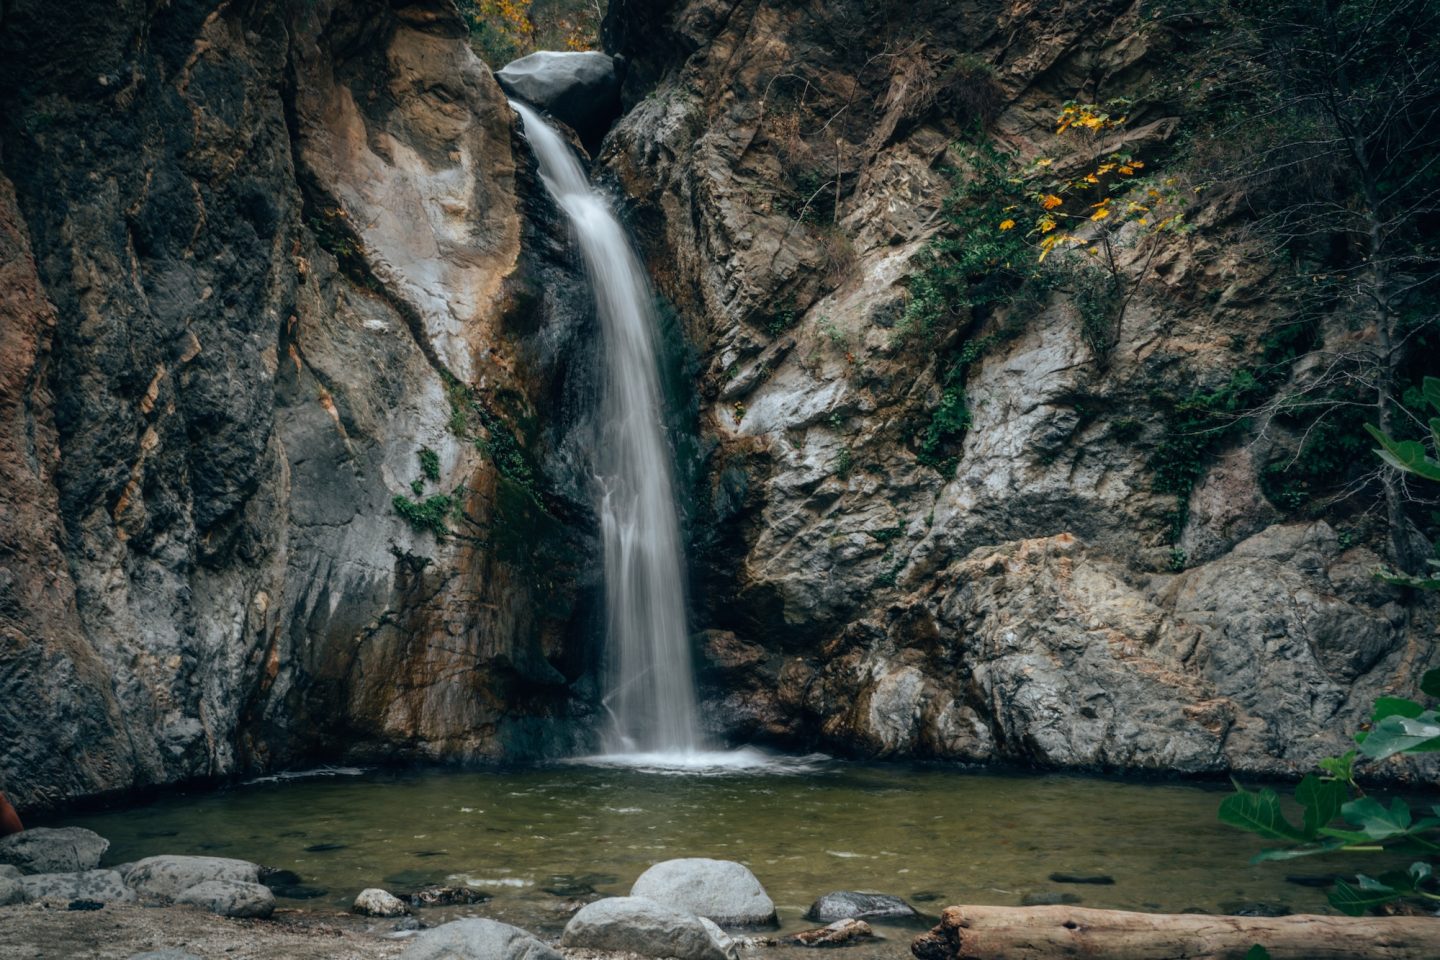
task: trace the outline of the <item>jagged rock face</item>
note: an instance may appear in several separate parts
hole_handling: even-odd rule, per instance
[[[992,141],[1028,160],[1054,150],[1053,119],[1061,103],[1164,89],[1167,44],[1184,41],[1145,26],[1129,2],[1035,6],[614,0],[606,27],[611,47],[630,60],[626,97],[633,106],[612,134],[599,165],[634,199],[632,219],[662,292],[678,306],[701,357],[701,422],[708,443],[695,543],[697,626],[714,720],[728,735],[870,755],[1010,760],[1069,766],[1293,772],[1336,750],[1381,692],[1408,691],[1433,655],[1434,609],[1371,578],[1379,557],[1365,546],[1345,546],[1326,523],[1288,519],[1263,496],[1255,475],[1268,441],[1256,436],[1219,456],[1195,486],[1179,541],[1169,539],[1174,495],[1156,493],[1151,455],[1166,427],[1160,396],[1223,384],[1260,329],[1285,310],[1271,267],[1237,239],[1242,220],[1232,194],[1191,208],[1192,234],[1160,244],[1103,359],[1085,338],[1076,303],[1055,292],[1023,311],[957,314],[952,337],[976,340],[1006,329],[968,368],[964,386],[971,418],[949,477],[916,461],[917,438],[946,387],[938,360],[957,340],[919,347],[896,330],[918,254],[936,230],[963,143],[982,125]],[[1132,118],[1130,148],[1157,152],[1178,126],[1161,101]],[[1120,260],[1129,277],[1142,275],[1133,247]]]
[[[326,1],[216,8],[192,2],[69,10],[24,1],[8,6],[0,33],[0,350],[0,551],[0,785],[23,807],[79,795],[299,761],[308,755],[475,757],[536,753],[565,747],[589,653],[582,647],[591,538],[573,450],[588,382],[586,296],[498,86],[469,50],[451,4]],[[443,494],[459,502],[443,540],[402,520],[391,500]],[[426,477],[417,453],[435,451],[438,478]]]

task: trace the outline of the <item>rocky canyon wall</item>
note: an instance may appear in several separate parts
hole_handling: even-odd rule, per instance
[[[1373,578],[1385,538],[1338,531],[1334,512],[1277,507],[1261,488],[1261,467],[1283,457],[1274,426],[1237,431],[1205,456],[1188,497],[1161,490],[1157,452],[1174,431],[1175,398],[1219,388],[1266,350],[1261,339],[1292,311],[1276,264],[1246,238],[1247,204],[1236,189],[1196,196],[1187,231],[1122,248],[1119,270],[1134,291],[1108,349],[1097,352],[1073,289],[1053,288],[1033,303],[954,309],[928,340],[903,328],[928,243],[946,225],[946,202],[986,148],[1000,165],[1054,157],[1056,118],[1064,102],[1130,98],[1125,151],[1177,157],[1178,99],[1196,80],[1180,58],[1195,38],[1132,2],[1031,4],[613,0],[608,41],[630,59],[629,110],[599,160],[609,178],[634,200],[634,223],[663,291],[678,307],[701,357],[702,432],[707,441],[696,519],[696,583],[713,718],[729,735],[859,754],[1123,769],[1295,772],[1344,747],[1380,693],[1412,694],[1420,670],[1434,662],[1436,607]],[[960,240],[986,243],[1007,211]],[[1355,333],[1323,319],[1319,336],[1343,339]]]
[[[500,88],[467,46],[465,27],[449,2],[128,3],[67,9],[23,1],[6,5],[0,27],[0,316],[5,331],[0,406],[0,784],[22,808],[144,785],[347,757],[471,759],[572,749],[583,709],[594,555],[576,445],[593,379],[587,297]]]

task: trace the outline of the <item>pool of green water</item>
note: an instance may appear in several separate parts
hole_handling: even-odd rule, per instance
[[[1280,904],[1296,912],[1327,912],[1323,890],[1287,882],[1286,875],[1354,869],[1344,858],[1317,858],[1296,863],[1248,865],[1260,841],[1216,822],[1223,789],[1186,783],[1139,783],[1061,775],[1017,775],[928,767],[858,765],[826,762],[795,775],[749,773],[697,777],[563,764],[509,771],[370,772],[250,784],[221,791],[172,795],[127,809],[68,816],[64,822],[90,827],[112,840],[106,863],[120,863],[159,853],[229,855],[296,872],[314,896],[284,905],[329,910],[346,908],[360,889],[376,885],[401,892],[430,884],[470,885],[493,896],[489,903],[450,911],[456,915],[492,916],[553,935],[586,892],[622,896],[642,870],[662,859],[696,856],[738,860],[750,866],[775,901],[785,930],[812,927],[801,916],[815,897],[844,888],[905,896],[927,914],[953,903],[1020,904],[1025,895],[1071,893],[1088,906],[1159,911],[1229,912],[1246,903]],[[1052,873],[1113,876],[1112,885],[1069,885],[1048,879]]]

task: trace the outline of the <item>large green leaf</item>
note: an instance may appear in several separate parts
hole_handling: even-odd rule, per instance
[[[1283,814],[1278,796],[1272,788],[1265,788],[1257,792],[1248,791],[1236,784],[1236,793],[1225,798],[1220,804],[1218,815],[1221,821],[1244,830],[1256,833],[1267,839],[1302,842],[1309,838],[1304,831],[1292,825]]]
[[[1395,715],[1386,717],[1374,726],[1361,744],[1360,749],[1365,756],[1375,759],[1383,759],[1400,752],[1415,753],[1440,751],[1440,717],[1432,710],[1427,710],[1414,719]]]
[[[1397,441],[1388,436],[1372,424],[1364,424],[1367,430],[1375,440],[1381,444],[1381,449],[1374,451],[1386,462],[1400,470],[1431,480],[1440,481],[1440,462],[1429,458],[1427,446],[1419,441],[1411,440]]]
[[[1373,907],[1394,901],[1402,895],[1400,891],[1364,875],[1357,875],[1358,885],[1352,885],[1344,880],[1337,880],[1335,885],[1328,895],[1329,902],[1338,910],[1350,916],[1360,916]]]
[[[1271,955],[1267,949],[1261,944],[1255,944],[1246,953],[1244,960],[1272,960]]]
[[[1420,683],[1420,688],[1422,692],[1431,697],[1440,698],[1440,669],[1433,669],[1425,672],[1422,676]]]
[[[1342,811],[1347,821],[1358,825],[1371,840],[1382,840],[1386,838],[1407,833],[1413,821],[1408,804],[1400,798],[1394,798],[1389,809],[1372,797],[1362,797],[1344,804]]]
[[[1304,832],[1308,838],[1314,838],[1321,827],[1326,826],[1339,815],[1348,795],[1345,784],[1332,780],[1323,780],[1315,774],[1308,774],[1298,785],[1295,792],[1296,800],[1303,806]]]
[[[1372,723],[1378,723],[1389,716],[1400,716],[1406,718],[1414,718],[1420,716],[1424,708],[1417,702],[1407,699],[1387,696],[1378,698],[1375,703],[1372,716]]]

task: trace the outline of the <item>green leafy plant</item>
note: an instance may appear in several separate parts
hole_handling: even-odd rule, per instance
[[[438,482],[440,478],[440,467],[438,454],[429,447],[421,447],[418,453],[418,457],[424,478],[432,482]]]
[[[459,513],[460,505],[458,498],[447,494],[435,494],[417,503],[402,495],[397,495],[392,498],[393,509],[417,532],[430,532],[440,539],[444,539],[450,532],[448,522],[450,518]]]

